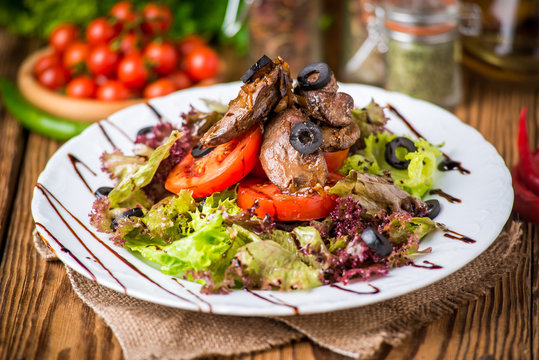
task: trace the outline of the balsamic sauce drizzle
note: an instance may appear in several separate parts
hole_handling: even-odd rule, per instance
[[[295,315],[299,315],[299,308],[293,305],[287,303],[282,300],[271,294],[269,294],[269,297],[273,298],[276,301],[285,306],[289,307],[293,309]]]
[[[172,277],[171,279],[177,283],[178,285],[184,289],[189,293],[195,297],[200,301],[204,303],[208,306],[210,314],[211,313],[213,312],[212,305],[197,294],[184,286],[177,278]],[[201,312],[202,310],[202,308],[197,303],[198,309],[198,311]]]
[[[344,291],[354,293],[360,295],[372,295],[376,294],[380,292],[380,289],[372,285],[373,284],[367,284],[375,291],[369,292],[363,292],[357,291],[343,287],[340,286],[335,284],[330,284],[330,287],[338,289]]]
[[[44,225],[38,222],[35,222],[35,225],[40,227],[48,234],[50,238],[54,240],[59,247],[60,247],[61,251],[66,253],[76,262],[83,268],[87,271],[91,278],[95,281],[97,281],[96,277],[77,257],[73,255],[71,251],[61,244],[59,240],[54,236],[51,233]]]
[[[444,237],[450,238],[456,240],[462,241],[463,242],[473,244],[471,243],[476,243],[476,240],[469,238],[469,237],[449,229],[443,224],[439,223],[436,224],[441,228],[444,233]]]
[[[51,200],[51,196],[58,203],[71,215],[71,214],[58,200],[51,192],[42,185],[38,183],[36,186],[42,193],[58,216],[64,224],[70,231],[77,240],[83,247],[99,264],[122,288],[125,294],[126,292],[126,288],[97,257],[87,246],[77,234],[60,213],[58,209]],[[52,237],[53,237],[51,233],[42,225],[40,226]],[[91,277],[95,280],[95,275]],[[84,265],[80,264],[85,268]],[[62,245],[62,249],[64,248]]]
[[[442,197],[444,198],[451,203],[460,203],[463,201],[462,200],[455,197],[444,192],[443,190],[439,189],[433,189],[429,191],[429,194],[433,195],[437,195]]]
[[[84,163],[71,153],[68,153],[67,155],[75,171],[84,184],[90,192],[91,193],[93,193],[92,190],[85,179],[80,172],[77,166],[77,164],[81,164],[83,166],[95,176],[97,176],[97,174],[92,170]]]
[[[133,143],[134,141],[126,132],[117,125],[111,121],[107,119],[101,121],[107,123],[112,127],[113,127],[129,141]]]
[[[66,208],[50,191],[41,184],[39,183],[35,186],[40,189],[60,218],[75,236],[81,241],[71,227],[67,223],[67,222],[52,203],[49,196],[53,198],[83,229],[112,254],[127,266],[148,281],[169,294],[186,302],[199,306],[197,303],[191,300],[174,293],[165,288],[153,280],[148,276],[127,260],[103,241]],[[104,268],[111,274],[105,266]]]
[[[278,301],[275,301],[260,295],[246,288],[245,291],[256,297],[271,303],[275,305],[284,306],[289,307],[294,309],[294,312],[297,316],[299,313],[299,309],[296,307],[292,305],[288,304],[277,298],[273,296],[271,296],[277,300]]]
[[[462,167],[461,162],[456,161],[450,158],[446,153],[442,152],[442,155],[446,158],[439,164],[438,168],[440,171],[444,171],[457,170],[462,174],[470,174],[470,171]],[[387,108],[400,118],[411,131],[418,137],[426,138],[420,134],[402,114],[390,104],[387,104]]]
[[[423,263],[428,265],[419,265],[412,262],[410,265],[417,268],[421,268],[434,270],[435,269],[439,269],[443,268],[442,266],[438,265],[426,260],[424,260]]]
[[[161,122],[163,121],[163,117],[162,114],[159,113],[155,107],[148,102],[145,103],[156,116],[159,122]]]
[[[111,139],[110,137],[102,125],[100,120],[100,122],[97,123],[100,129],[109,143],[110,143],[113,148],[114,149],[118,149],[118,148],[115,144]]]

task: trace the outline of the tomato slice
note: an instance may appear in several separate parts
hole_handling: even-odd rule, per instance
[[[333,152],[324,152],[323,155],[327,164],[328,172],[332,173],[340,169],[344,163],[348,155],[350,149],[346,149],[344,150]]]
[[[339,151],[335,152],[322,152],[325,159],[329,173],[335,172],[342,167],[349,153],[349,149]],[[256,163],[252,171],[251,170],[251,175],[264,179],[268,178],[264,170],[258,157]]]
[[[250,209],[258,200],[258,208],[255,209],[255,214],[262,218],[267,214],[273,219],[283,221],[300,221],[317,219],[327,217],[331,211],[336,205],[337,196],[326,193],[306,195],[300,194],[297,195],[284,193],[275,185],[268,180],[255,177],[249,177],[240,183],[238,189],[238,197],[237,201],[239,206],[244,209]],[[341,174],[330,173],[328,177],[328,181],[326,185],[332,186],[343,177]]]
[[[169,174],[165,184],[165,188],[173,193],[177,193],[183,189],[191,190],[194,198],[200,198],[225,189],[237,183],[251,171],[257,160],[262,138],[262,134],[259,126],[256,125],[246,133],[227,143],[218,146],[211,152],[203,157],[196,159],[190,153],[177,165],[172,170]]]

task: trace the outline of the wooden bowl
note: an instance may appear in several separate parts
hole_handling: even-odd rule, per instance
[[[39,84],[33,73],[33,69],[36,62],[42,55],[53,51],[49,48],[36,51],[23,61],[19,70],[17,80],[18,86],[21,92],[28,101],[37,107],[53,115],[79,122],[93,122],[105,119],[110,115],[115,112],[126,107],[145,101],[145,99],[140,98],[121,101],[112,101],[108,102],[92,99],[74,99],[48,89]]]

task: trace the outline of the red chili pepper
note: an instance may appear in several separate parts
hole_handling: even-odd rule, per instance
[[[529,144],[528,135],[526,124],[526,115],[527,109],[524,107],[521,112],[518,133],[518,146],[520,162],[517,166],[519,177],[526,187],[534,193],[539,195],[539,175],[538,166],[539,160],[536,155],[539,153],[537,151],[532,155]]]
[[[530,191],[521,181],[521,179],[517,170],[518,165],[511,170],[514,192],[515,196],[514,203],[514,210],[520,214],[523,219],[539,224],[539,196]]]

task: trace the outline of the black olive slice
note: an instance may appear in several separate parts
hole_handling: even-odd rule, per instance
[[[114,219],[111,223],[111,229],[115,231],[118,225],[118,220],[130,217],[142,217],[144,216],[143,212],[141,208],[136,207],[131,209],[127,210]]]
[[[108,196],[109,194],[113,189],[112,187],[99,187],[99,188],[95,190],[94,195],[96,198],[100,198]]]
[[[310,121],[305,121],[294,125],[291,131],[289,138],[290,144],[299,152],[303,154],[311,154],[318,150],[322,142],[322,134],[320,128],[314,123]]]
[[[203,157],[212,152],[215,148],[216,147],[204,147],[199,143],[197,143],[192,149],[191,151],[191,155],[195,158],[199,158]]]
[[[414,144],[410,139],[403,137],[398,137],[386,144],[385,154],[385,158],[388,163],[392,166],[398,169],[407,169],[410,163],[410,160],[402,160],[398,158],[396,152],[397,148],[402,147],[408,150],[408,152],[413,152],[418,151]]]
[[[428,211],[426,215],[425,216],[431,219],[433,219],[437,217],[440,212],[441,208],[439,201],[435,199],[430,199],[432,200],[427,200],[426,203],[428,207]]]
[[[316,90],[322,88],[329,83],[332,73],[329,67],[326,63],[322,62],[316,62],[306,66],[299,72],[298,77],[298,81],[299,85],[302,90]],[[317,79],[310,83],[309,77],[315,73],[319,74]]]
[[[154,126],[147,126],[142,128],[137,132],[136,137],[141,136],[147,135],[151,133],[152,133]]]
[[[362,240],[366,243],[366,245],[379,255],[383,257],[389,256],[393,250],[392,244],[390,243],[388,239],[378,232],[371,227],[366,227],[363,231],[361,235]]]
[[[254,75],[261,69],[272,62],[272,61],[268,56],[264,55],[256,62],[256,63],[252,65],[250,69],[248,69],[246,73],[240,78],[242,82],[246,83],[252,80]]]

